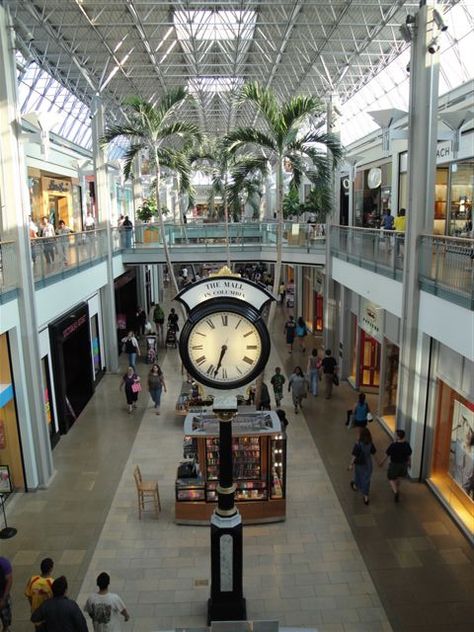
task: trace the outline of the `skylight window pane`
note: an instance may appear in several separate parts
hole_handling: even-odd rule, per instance
[[[197,41],[213,41],[222,40],[229,41],[238,39],[243,40],[252,40],[256,23],[256,12],[251,10],[228,10],[212,11],[208,10],[188,11],[174,11],[173,18],[178,40],[183,41],[193,39]]]
[[[188,88],[191,93],[205,92],[212,93],[220,93],[233,91],[241,87],[244,82],[242,78],[221,76],[215,77],[209,76],[207,77],[199,77],[188,80]]]

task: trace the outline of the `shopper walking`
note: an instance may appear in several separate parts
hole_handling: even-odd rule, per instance
[[[347,411],[347,416],[346,425],[352,427],[361,428],[366,427],[369,420],[372,420],[372,416],[370,412],[369,407],[366,401],[366,397],[365,393],[361,392],[358,397],[358,400],[353,409]]]
[[[288,391],[292,393],[292,397],[296,415],[298,412],[298,407],[302,408],[302,400],[306,397],[307,383],[306,379],[302,370],[298,365],[294,370],[293,374],[290,376],[288,384]]]
[[[136,316],[137,330],[139,335],[144,335],[145,333],[145,328],[147,320],[147,315],[145,311],[141,306],[137,307]]]
[[[376,454],[376,449],[373,443],[370,431],[366,428],[362,428],[358,439],[353,448],[351,462],[348,468],[350,471],[354,470],[354,474],[350,483],[351,487],[354,491],[358,490],[362,493],[365,506],[369,504],[369,499],[370,485],[373,468],[372,459],[372,455]]]
[[[163,343],[164,340],[164,332],[163,328],[165,317],[164,311],[158,303],[154,306],[153,313],[153,322],[154,320],[157,335],[158,335]]]
[[[167,391],[165,383],[163,374],[159,365],[155,363],[152,366],[148,376],[148,389],[151,397],[154,403],[154,407],[156,410],[156,415],[160,415],[160,407],[162,391]]]
[[[128,363],[131,368],[132,366],[135,371],[136,367],[136,362],[137,356],[140,352],[140,350],[137,338],[135,336],[133,331],[129,331],[127,336],[122,339],[123,346],[123,350],[127,353],[128,357]]]
[[[299,345],[299,350],[304,353],[305,351],[305,338],[308,332],[306,324],[302,316],[300,316],[297,321],[295,331],[296,335]]]
[[[168,316],[168,327],[174,329],[174,331],[178,331],[179,330],[178,321],[179,321],[179,317],[174,308],[171,308],[170,313]]]
[[[124,247],[128,249],[132,247],[133,224],[127,215],[122,224],[122,232],[124,239]]]
[[[411,460],[412,450],[410,445],[405,438],[405,431],[401,429],[397,429],[395,433],[395,441],[391,443],[387,449],[384,457],[379,465],[382,467],[387,458],[390,458],[389,468],[388,466],[387,476],[394,495],[394,501],[399,503],[400,491],[400,487],[401,479],[407,476],[408,468],[411,467]]]
[[[85,618],[76,602],[66,596],[68,587],[66,576],[60,576],[53,582],[52,587],[53,597],[43,602],[33,613],[31,617],[32,623],[43,623],[47,632],[89,632]]]
[[[311,393],[315,398],[318,394],[318,388],[320,375],[319,374],[321,363],[318,357],[318,351],[314,348],[311,353],[308,359],[307,366],[307,372],[309,379]]]
[[[0,621],[2,624],[2,632],[9,632],[12,620],[11,599],[11,591],[13,580],[12,566],[10,561],[6,557],[0,556]]]
[[[120,385],[120,389],[123,387],[125,391],[126,400],[128,407],[128,411],[130,415],[137,406],[138,395],[141,389],[140,377],[136,373],[134,367],[129,366],[127,372],[123,377]]]
[[[283,398],[283,386],[287,379],[281,374],[281,370],[280,366],[275,368],[275,373],[272,377],[270,382],[273,388],[275,400],[277,408],[281,405],[281,402]]]
[[[286,287],[284,282],[282,281],[279,286],[279,293],[280,303],[283,307],[285,298],[286,292]]]
[[[52,574],[54,563],[51,558],[45,558],[41,561],[40,568],[40,574],[33,575],[29,580],[26,587],[25,594],[30,604],[32,614],[45,601],[53,596],[52,589],[53,579]],[[46,632],[46,629],[41,623],[36,626],[36,632]]]
[[[296,324],[292,315],[290,315],[284,326],[284,332],[286,336],[286,342],[288,346],[290,355],[292,353],[294,340],[295,336]]]
[[[122,616],[125,622],[129,621],[130,616],[123,601],[120,596],[115,593],[109,592],[110,578],[109,574],[105,572],[101,572],[98,576],[96,581],[99,589],[97,593],[93,593],[87,600],[85,605],[84,610],[91,618],[95,632],[120,632],[121,628],[121,621],[120,617]]]
[[[267,384],[263,381],[261,385],[260,396],[260,401],[258,410],[262,411],[265,410],[271,410],[271,403],[270,396]]]
[[[332,391],[333,385],[337,377],[337,363],[334,357],[333,357],[330,349],[325,350],[325,356],[321,363],[321,368],[323,375],[325,386],[325,395],[326,399],[330,399],[332,395]]]
[[[59,249],[63,264],[68,266],[69,240],[69,235],[73,232],[72,229],[67,226],[63,220],[60,220],[58,224],[58,228],[56,232],[59,238],[58,242]]]
[[[41,234],[43,246],[43,252],[47,265],[53,264],[55,259],[55,239],[54,241],[55,233],[54,226],[50,222],[48,218],[45,215],[42,219],[41,228]]]

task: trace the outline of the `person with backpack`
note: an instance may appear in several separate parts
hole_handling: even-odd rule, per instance
[[[127,336],[122,339],[123,347],[123,351],[128,354],[128,365],[134,369],[135,372],[136,366],[136,362],[137,356],[140,352],[139,344],[135,336],[133,331],[129,331]]]
[[[359,490],[363,496],[364,505],[369,505],[369,499],[370,485],[373,468],[372,457],[377,451],[372,441],[371,432],[365,427],[360,430],[359,440],[354,445],[352,452],[352,458],[348,470],[354,470],[354,475],[350,482],[351,489],[355,491]]]
[[[369,407],[366,401],[366,395],[362,391],[359,395],[358,400],[356,404],[352,410],[347,410],[348,413],[346,422],[346,426],[360,428],[366,427],[368,422],[372,420],[372,417],[370,413]]]
[[[51,575],[54,565],[52,558],[46,558],[41,561],[40,568],[40,574],[33,575],[29,580],[26,587],[25,594],[30,604],[32,614],[44,601],[45,601],[53,596],[52,590],[53,578]],[[43,625],[39,624],[36,627],[36,632],[42,632],[47,630]]]

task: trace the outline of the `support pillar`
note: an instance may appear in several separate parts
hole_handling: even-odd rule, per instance
[[[434,0],[425,0],[417,13],[411,50],[408,158],[408,179],[409,199],[405,237],[405,256],[403,276],[403,290],[397,419],[397,427],[405,429],[412,445],[422,440],[425,398],[427,381],[417,364],[417,355],[423,347],[418,328],[420,295],[419,282],[419,253],[418,248],[419,236],[423,233],[432,233],[433,224],[436,160],[439,53],[431,54],[428,49],[429,44],[434,36],[440,35],[433,18]],[[412,469],[412,476],[417,474]]]
[[[109,187],[105,150],[100,146],[99,141],[104,132],[104,110],[103,105],[99,97],[95,97],[92,106],[92,131],[93,153],[99,225],[107,229],[107,284],[102,291],[102,300],[105,340],[106,367],[109,372],[117,372],[119,367],[118,356],[118,344],[116,330],[116,319],[115,296],[112,251],[112,235]]]
[[[334,284],[332,277],[332,263],[330,247],[330,235],[331,225],[339,223],[339,204],[340,204],[338,187],[336,185],[336,172],[335,169],[333,173],[332,192],[332,204],[326,219],[326,254],[325,277],[324,302],[324,327],[323,338],[325,349],[331,349],[335,358],[339,358],[336,347],[336,310]],[[336,110],[339,100],[337,94],[331,94],[327,106],[327,132],[339,137],[340,135],[340,129],[339,116]]]
[[[15,241],[17,246],[16,271],[18,282],[18,300],[20,320],[20,329],[15,331],[15,348],[18,353],[13,368],[17,386],[17,403],[28,487],[47,486],[54,472],[52,455],[44,408],[35,294],[28,227],[30,210],[26,162],[23,148],[20,141],[21,123],[18,102],[14,40],[14,33],[8,9],[0,3],[0,163],[1,217],[2,239]]]
[[[211,594],[208,603],[208,626],[213,621],[237,621],[246,620],[246,601],[243,595],[243,543],[242,522],[240,514],[234,503],[234,498],[236,486],[233,481],[232,420],[237,410],[236,399],[234,407],[230,408],[224,398],[225,405],[221,407],[217,397],[214,404],[214,411],[219,419],[219,483],[217,488],[218,504],[211,518]]]

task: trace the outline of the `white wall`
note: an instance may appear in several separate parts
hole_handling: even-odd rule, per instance
[[[336,257],[332,257],[332,278],[339,283],[371,301],[386,310],[399,317],[401,316],[402,300],[402,283],[376,273],[363,269],[358,266],[352,264],[341,260]]]
[[[420,291],[419,329],[456,352],[474,362],[474,312],[424,291]]]
[[[62,314],[67,312],[80,302],[87,301],[89,297],[97,293],[99,289],[107,284],[107,263],[104,261],[99,264],[70,276],[45,287],[37,290],[35,294],[37,311],[38,325],[39,329],[43,328]]]
[[[49,334],[49,330],[47,327],[38,333],[40,352],[40,360],[46,356],[48,357],[49,379],[51,390],[50,396],[54,422],[55,431],[57,432],[59,428],[58,423],[57,409],[56,404],[55,385],[54,381],[52,363]],[[47,384],[43,384],[43,388],[45,388]]]

